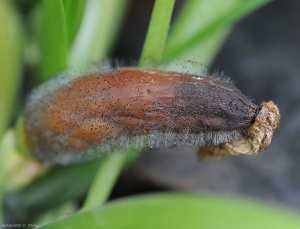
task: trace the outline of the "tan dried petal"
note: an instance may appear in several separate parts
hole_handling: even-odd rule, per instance
[[[220,158],[224,156],[231,155],[237,156],[238,155],[252,155],[264,150],[270,145],[274,131],[279,126],[280,120],[280,115],[278,107],[274,104],[273,100],[268,102],[262,102],[259,113],[254,122],[247,131],[247,135],[241,139],[219,145],[220,146],[211,146],[199,148],[198,154],[202,160],[207,160],[213,158]]]

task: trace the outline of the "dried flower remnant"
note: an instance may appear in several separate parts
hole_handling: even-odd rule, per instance
[[[209,146],[203,147],[198,149],[198,154],[202,160],[207,160],[213,158],[222,158],[223,156],[232,155],[236,156],[239,155],[252,155],[262,151],[266,149],[270,145],[275,129],[279,127],[280,119],[280,115],[279,110],[272,100],[268,102],[263,102],[260,106],[260,110],[258,115],[255,119],[254,123],[249,128],[246,135],[242,139],[236,140],[216,146]]]
[[[191,147],[199,147],[229,143],[247,136],[247,132],[256,116],[259,107],[254,104],[233,85],[217,77],[207,76],[205,72],[199,72],[199,74],[157,70],[136,68],[110,68],[103,64],[101,70],[87,74],[72,76],[65,74],[45,82],[32,92],[27,101],[25,109],[25,130],[27,138],[27,144],[37,158],[44,163],[53,164],[67,164],[90,160],[110,152],[114,149],[126,149],[130,147],[139,150],[146,148],[154,149],[186,146]]]

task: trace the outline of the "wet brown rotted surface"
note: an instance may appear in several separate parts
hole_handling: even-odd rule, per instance
[[[206,77],[170,72],[121,68],[114,71],[81,77],[70,82],[65,86],[49,93],[44,97],[36,99],[34,109],[26,110],[26,129],[29,134],[29,140],[38,158],[51,158],[59,152],[78,153],[95,145],[104,144],[121,136],[144,135],[157,132],[194,133],[213,131],[219,131],[244,130],[248,128],[256,114],[257,106],[254,104],[233,85],[215,77]]]

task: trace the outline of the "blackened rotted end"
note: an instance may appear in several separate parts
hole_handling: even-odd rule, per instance
[[[260,106],[258,114],[255,118],[254,122],[249,128],[247,132],[246,136],[241,139],[226,143],[216,146],[203,147],[198,150],[198,155],[202,160],[206,160],[214,158],[220,158],[224,156],[231,155],[237,156],[238,155],[252,155],[264,150],[270,145],[275,129],[279,127],[280,121],[280,113],[278,108],[272,100],[268,102],[263,102]]]
[[[259,114],[260,111],[262,107],[262,103],[259,107],[258,105],[255,111],[255,114],[252,119],[251,121],[251,125],[254,123],[256,119]]]

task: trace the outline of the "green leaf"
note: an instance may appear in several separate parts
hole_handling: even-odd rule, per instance
[[[34,217],[59,206],[63,203],[77,199],[85,195],[92,182],[94,176],[96,175],[97,171],[101,165],[101,161],[98,160],[93,162],[64,168],[53,168],[45,174],[34,181],[28,186],[16,192],[7,194],[5,197],[7,201],[6,214],[14,217],[19,216],[18,221],[23,222],[33,222]]]
[[[22,47],[22,35],[20,29],[20,23],[19,19],[12,8],[8,1],[0,1],[0,139],[1,139],[12,118],[12,111],[15,104],[15,100],[18,93],[18,89],[20,80],[21,65],[22,53],[21,55]]]
[[[68,41],[68,33],[66,19],[65,10],[63,0],[43,0],[42,5],[43,3],[42,15],[43,19],[42,28],[42,39],[41,43],[42,59],[39,81],[42,81],[52,76],[65,69],[67,65]]]
[[[169,1],[161,0],[156,0],[152,14],[150,24],[147,33],[142,52],[139,65],[145,67],[150,65],[150,66],[154,64],[160,60],[165,46],[166,40],[168,33],[175,0],[167,0]]]
[[[90,61],[95,62],[106,57],[111,49],[114,42],[128,3],[128,0],[96,0],[88,0],[80,28],[72,46],[69,55],[69,66],[86,63]]]
[[[10,153],[12,148],[14,147],[14,143],[13,134],[10,130],[9,132],[7,132],[1,140],[0,143],[0,206],[2,206],[2,201],[2,197],[5,191],[6,179],[5,180],[6,174],[6,169],[5,167],[6,163],[5,159],[6,159],[8,154]],[[0,226],[2,223],[2,207],[0,209]],[[1,2],[0,4],[0,13],[1,11]]]
[[[250,201],[232,199],[209,196],[203,196],[191,194],[186,194],[174,193],[172,194],[163,194],[149,195],[119,200],[106,205],[101,208],[75,214],[44,226],[44,229],[58,228],[62,229],[67,228],[102,228],[129,228],[133,229],[135,228],[152,229],[165,228],[214,229],[230,229],[234,228],[251,229],[280,229],[285,228],[294,229],[298,229],[300,225],[300,219],[295,215],[289,212],[276,208],[276,206],[270,207]]]
[[[64,8],[65,10],[66,22],[68,33],[68,41],[69,49],[72,44],[76,36],[82,20],[85,9],[86,4],[87,0],[71,0],[73,1],[67,0],[63,0]]]
[[[162,59],[164,61],[169,61],[175,58],[195,59],[205,64],[207,64],[211,60],[226,34],[227,28],[234,23],[268,2],[271,0],[230,0],[226,1],[220,0],[189,0],[182,11],[172,28]],[[193,53],[191,55],[187,54],[189,52]]]
[[[9,139],[2,140],[3,135],[6,129],[9,125],[12,120],[12,111],[15,105],[15,100],[18,93],[18,89],[20,80],[21,64],[22,54],[21,56],[22,46],[22,36],[20,27],[20,23],[19,19],[8,1],[0,1],[0,71],[0,140],[1,144],[0,155],[0,206],[2,206],[2,197],[4,189],[4,184],[2,184],[4,177],[4,159],[6,155],[7,151],[3,145],[7,146],[11,143]],[[2,207],[0,210],[0,225],[2,222]]]
[[[3,138],[0,142],[0,183],[3,182],[3,185],[0,184],[1,189],[5,192],[12,192],[19,189],[24,186],[29,184],[30,182],[44,171],[45,171],[46,167],[44,167],[32,158],[26,158],[21,155],[16,149],[16,136],[14,131],[10,129],[5,134]]]
[[[87,210],[92,209],[103,204],[107,200],[114,185],[124,165],[125,160],[128,153],[126,152],[122,153],[117,151],[112,153],[108,157],[103,160],[101,165],[90,188],[87,196],[83,206],[80,210]]]
[[[75,212],[77,208],[77,203],[73,201],[71,201],[63,204],[56,208],[52,209],[41,215],[36,219],[35,220],[35,224],[41,225],[52,221],[55,220],[63,215],[69,214]]]

